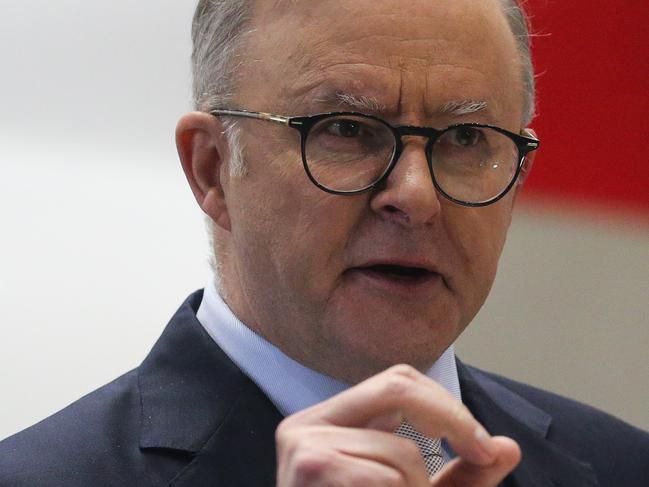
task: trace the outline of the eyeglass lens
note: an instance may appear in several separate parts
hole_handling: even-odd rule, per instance
[[[307,165],[314,179],[324,186],[335,191],[354,191],[366,188],[378,180],[388,168],[396,147],[394,135],[388,126],[374,119],[357,116],[343,116],[323,119],[314,125],[308,135],[305,153]]]
[[[310,173],[319,184],[333,191],[349,192],[365,189],[377,182],[387,171],[394,156],[397,144],[394,132],[388,125],[372,118],[350,115],[324,118],[313,125],[307,137],[305,147],[305,159]],[[436,182],[442,191],[452,198],[469,203],[480,203],[499,196],[509,185],[515,176],[519,160],[519,151],[513,140],[498,131],[484,127],[460,126],[443,131],[430,149],[431,165]]]
[[[435,179],[439,187],[448,195],[458,200],[470,203],[480,203],[497,197],[507,188],[516,174],[519,161],[519,150],[513,140],[501,133],[490,128],[462,126],[445,131],[435,142],[431,151],[431,163]]]

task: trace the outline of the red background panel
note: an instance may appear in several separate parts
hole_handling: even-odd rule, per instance
[[[526,0],[527,7],[532,17],[532,25],[536,36],[533,42],[538,88],[538,116],[533,125],[543,143],[525,190],[529,196],[548,196],[581,204],[586,203],[638,210],[649,216],[649,0],[606,1],[602,0]]]

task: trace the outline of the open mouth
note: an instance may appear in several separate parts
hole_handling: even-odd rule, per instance
[[[439,277],[439,274],[420,267],[412,267],[397,265],[383,264],[354,269],[367,276],[376,279],[387,280],[396,283],[415,285],[427,282],[435,278]]]
[[[415,261],[410,266],[407,262],[401,263],[379,262],[375,263],[369,262],[365,265],[348,269],[348,274],[352,281],[358,283],[362,289],[372,289],[389,295],[400,296],[405,300],[418,299],[431,296],[443,291],[446,282],[442,274],[425,267],[419,267]]]
[[[406,267],[398,265],[389,265],[375,265],[361,269],[362,271],[376,273],[392,279],[415,280],[422,279],[434,273],[429,272],[427,269],[415,267]]]

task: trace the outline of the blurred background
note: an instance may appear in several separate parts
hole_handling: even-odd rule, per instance
[[[187,186],[176,157],[173,134],[177,118],[190,108],[189,31],[195,2],[171,0],[91,2],[76,0],[0,0],[0,213],[2,225],[0,251],[0,439],[17,432],[139,364],[185,296],[208,281],[207,246],[202,216]],[[486,306],[459,343],[459,356],[468,362],[595,405],[649,430],[649,159],[645,145],[649,131],[649,35],[643,24],[649,13],[647,2],[528,0],[534,23],[536,62],[539,73],[539,115],[534,125],[544,143],[518,209],[493,293]]]

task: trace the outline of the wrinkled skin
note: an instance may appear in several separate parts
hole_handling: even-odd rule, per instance
[[[408,363],[421,370],[427,369],[460,334],[481,307],[491,287],[511,217],[515,191],[493,206],[475,209],[456,206],[435,193],[424,155],[422,138],[406,138],[406,149],[386,184],[372,193],[346,198],[322,192],[308,181],[301,164],[297,131],[257,120],[239,120],[248,168],[247,177],[231,177],[223,164],[220,168],[222,192],[213,192],[218,204],[208,199],[202,206],[215,221],[228,220],[216,233],[225,248],[223,287],[228,304],[242,320],[294,358],[315,369],[353,383],[398,363]],[[302,2],[275,9],[267,2],[258,6],[241,76],[242,82],[233,107],[299,116],[342,108],[326,100],[337,90],[375,98],[386,108],[380,114],[394,124],[428,125],[438,128],[465,121],[491,123],[518,133],[521,129],[523,100],[520,68],[514,40],[500,11],[489,1],[434,2],[424,0],[408,3],[408,8],[394,9],[394,3],[365,0],[349,2]],[[393,294],[346,271],[376,258],[407,258],[428,261],[445,279],[427,292]],[[459,118],[439,113],[439,107],[454,100],[486,100],[489,109]]]
[[[245,177],[231,174],[228,167],[229,150],[221,119],[194,112],[180,120],[176,138],[183,167],[199,204],[215,223],[215,237],[222,260],[221,291],[230,308],[248,326],[305,366],[353,384],[372,377],[343,394],[286,420],[278,431],[278,485],[429,485],[418,453],[389,432],[406,416],[427,435],[452,438],[461,457],[436,478],[434,485],[494,486],[521,458],[516,444],[509,439],[488,437],[465,408],[417,371],[427,370],[474,318],[490,291],[510,223],[516,189],[497,203],[484,208],[465,208],[449,202],[435,192],[423,150],[425,139],[409,136],[398,164],[383,185],[368,193],[352,197],[331,195],[316,188],[305,176],[299,153],[299,134],[290,128],[258,120],[238,119],[247,166]],[[513,37],[497,0],[460,0],[450,1],[324,0],[316,2],[258,2],[239,71],[240,84],[230,107],[288,115],[302,115],[347,109],[332,100],[339,91],[377,100],[376,113],[395,125],[445,126],[463,122],[489,123],[516,132],[521,131],[524,105],[520,62]],[[426,266],[440,277],[423,286],[402,287],[371,279],[357,269],[377,261]],[[485,101],[488,108],[469,115],[449,115],[439,109],[447,103],[466,100]],[[349,406],[363,412],[363,417],[348,417]],[[396,363],[412,366],[387,370]],[[314,434],[320,439],[314,452]]]

